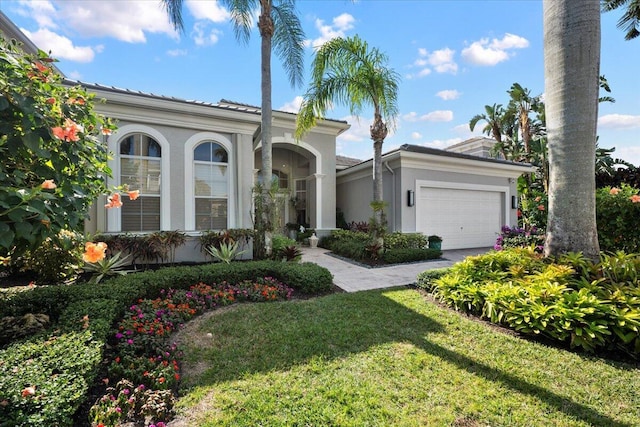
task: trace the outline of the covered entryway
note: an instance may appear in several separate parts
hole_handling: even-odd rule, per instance
[[[490,247],[494,245],[501,228],[505,221],[505,193],[489,187],[479,186],[475,188],[442,188],[430,186],[421,185],[417,186],[416,214],[416,227],[418,231],[428,235],[436,234],[443,238],[442,249],[452,249],[482,247]]]

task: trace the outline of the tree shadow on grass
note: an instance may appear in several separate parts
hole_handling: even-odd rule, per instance
[[[504,386],[524,395],[529,395],[570,416],[597,426],[626,427],[630,425],[615,420],[589,407],[503,371],[479,362],[457,352],[445,348],[429,340],[429,335],[446,332],[446,328],[439,322],[418,311],[424,303],[420,294],[410,294],[409,299],[400,303],[384,295],[384,290],[345,294],[337,294],[311,300],[268,304],[254,304],[215,311],[181,336],[182,344],[188,348],[186,364],[193,373],[186,376],[186,386],[206,386],[242,378],[249,374],[287,369],[315,358],[334,359],[365,351],[375,346],[395,342],[408,342],[428,353],[467,372]]]

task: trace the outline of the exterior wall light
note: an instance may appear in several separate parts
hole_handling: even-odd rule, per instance
[[[408,190],[407,193],[407,203],[409,207],[413,207],[415,204],[415,194],[414,190]]]

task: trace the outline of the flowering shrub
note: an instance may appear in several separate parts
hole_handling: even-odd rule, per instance
[[[224,282],[212,285],[202,283],[192,286],[187,290],[160,290],[160,297],[153,299],[139,299],[136,304],[130,306],[128,312],[117,327],[115,353],[109,368],[109,378],[104,381],[110,383],[117,382],[116,386],[107,389],[107,393],[96,402],[89,412],[93,426],[114,426],[124,422],[143,422],[147,425],[154,422],[156,427],[160,426],[171,417],[175,400],[171,390],[176,390],[180,379],[180,361],[182,354],[177,345],[167,343],[169,336],[189,320],[207,310],[239,301],[271,301],[290,298],[293,290],[271,276],[252,280],[246,280],[234,285]]]
[[[99,139],[112,131],[113,125],[95,113],[92,104],[93,96],[79,86],[69,87],[62,84],[62,78],[49,66],[53,60],[41,51],[37,57],[25,54],[16,44],[0,36],[0,103],[0,122],[2,126],[0,132],[0,249],[0,256],[15,259],[29,249],[36,249],[48,236],[54,236],[62,229],[77,230],[81,228],[91,204],[105,189],[104,177],[112,174],[107,164],[107,148]]]
[[[523,228],[530,229],[530,228],[545,229],[547,222],[548,200],[548,196],[542,192],[534,191],[521,198],[518,213],[519,220]]]
[[[599,243],[601,251],[608,251],[612,252],[620,250],[636,253],[640,252],[640,199],[639,190],[626,184],[622,184],[621,187],[607,187],[596,190],[596,217]]]
[[[543,230],[540,230],[534,227],[528,230],[518,227],[503,226],[494,246],[494,249],[498,251],[508,248],[525,247],[533,247],[535,251],[541,253],[544,248],[545,235]]]

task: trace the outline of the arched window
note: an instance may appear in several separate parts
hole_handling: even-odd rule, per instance
[[[228,165],[228,153],[223,146],[215,142],[204,142],[195,146],[193,154],[194,162],[193,166],[195,207],[195,230],[219,230],[228,228],[228,190],[229,186]]]
[[[119,143],[120,165],[120,185],[128,184],[130,189],[140,191],[140,196],[136,201],[126,200],[121,209],[121,231],[156,231],[161,229],[160,220],[161,156],[161,148],[157,141],[144,134],[137,133],[128,136]]]

